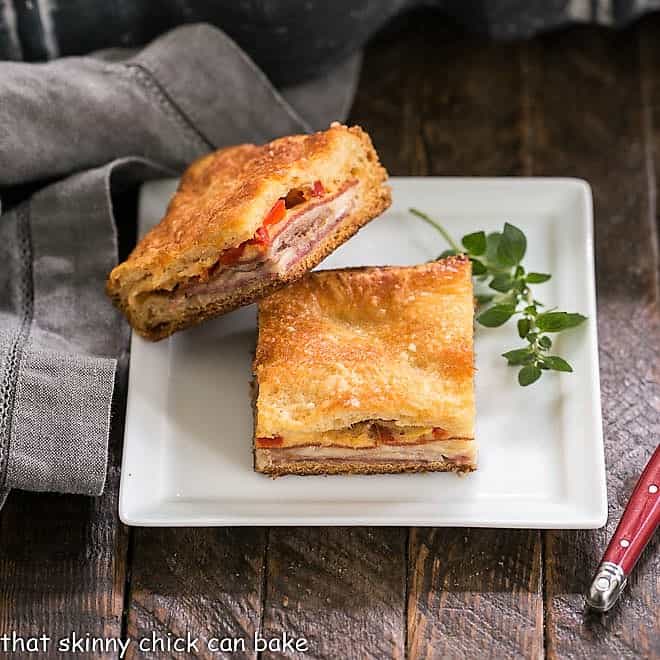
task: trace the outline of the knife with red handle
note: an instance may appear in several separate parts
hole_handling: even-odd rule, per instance
[[[625,586],[628,577],[646,546],[660,523],[660,444],[646,466],[636,485],[617,528],[607,548],[586,596],[587,605],[600,612],[608,611],[616,602]]]

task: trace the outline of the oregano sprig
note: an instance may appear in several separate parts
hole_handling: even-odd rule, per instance
[[[481,310],[476,319],[484,327],[499,327],[517,315],[517,329],[519,337],[526,342],[524,346],[502,353],[509,366],[520,367],[517,380],[521,386],[527,386],[537,381],[545,370],[573,372],[571,365],[561,356],[548,354],[553,344],[550,334],[560,332],[581,324],[588,318],[580,314],[554,310],[543,311],[544,305],[534,297],[530,285],[542,284],[551,278],[551,274],[526,271],[522,264],[527,248],[526,236],[520,229],[509,223],[505,223],[502,231],[489,233],[478,231],[463,236],[460,246],[441,225],[427,214],[411,207],[410,212],[435,228],[450,246],[438,258],[459,254],[466,254],[471,259],[473,276],[485,283],[493,293],[477,293],[476,298]]]

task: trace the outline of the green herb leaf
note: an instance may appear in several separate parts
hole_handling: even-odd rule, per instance
[[[587,317],[582,315],[578,313],[567,313],[567,323],[569,328],[578,326],[588,319]]]
[[[534,365],[526,365],[519,371],[518,376],[518,381],[521,386],[527,386],[533,383],[540,378],[542,373],[540,368]]]
[[[476,293],[475,298],[478,304],[485,304],[492,301],[492,300],[494,296],[490,294],[477,294]]]
[[[509,365],[519,365],[526,364],[534,360],[534,356],[529,348],[522,348],[520,349],[515,349],[507,352],[501,355],[507,360]]]
[[[556,371],[567,372],[572,372],[573,370],[571,366],[567,361],[562,358],[558,356],[544,356],[542,359],[544,364],[549,368]]]
[[[513,305],[515,308],[517,304],[517,297],[515,291],[510,291],[506,293],[499,293],[495,295],[494,302],[497,304]]]
[[[469,253],[476,256],[484,254],[486,251],[486,234],[482,231],[478,231],[464,236],[461,241],[463,245]]]
[[[455,250],[451,249],[448,249],[444,251],[436,258],[439,259],[443,259],[450,256],[454,256],[458,254],[459,253]]]
[[[515,312],[515,307],[511,304],[498,304],[489,308],[479,315],[476,320],[482,325],[489,327],[497,327],[502,325],[508,321]]]
[[[509,274],[498,274],[493,278],[489,284],[489,287],[497,291],[504,293],[510,291],[514,283]]]
[[[524,339],[530,331],[531,323],[529,319],[525,318],[520,318],[517,323],[517,327],[518,333],[521,339]]]
[[[488,272],[486,267],[479,259],[470,258],[472,265],[472,273],[474,276],[478,276],[486,274]]]
[[[543,336],[539,338],[538,343],[542,349],[547,349],[551,348],[552,344],[552,340],[547,336]]]
[[[527,283],[532,284],[538,284],[543,283],[551,279],[551,275],[547,274],[534,272],[527,273],[526,279]]]
[[[505,223],[503,232],[497,248],[497,258],[498,262],[504,265],[513,266],[517,265],[524,257],[526,250],[526,237],[522,231],[510,223]]]
[[[486,257],[489,262],[496,264],[498,263],[498,259],[497,255],[499,243],[502,235],[500,232],[493,232],[487,235],[487,242]]]
[[[500,291],[502,293],[506,293],[513,288],[513,281],[509,275],[504,274],[502,275],[496,275],[490,282],[488,286],[496,291]]]
[[[570,328],[578,326],[586,320],[586,316],[579,314],[556,311],[554,312],[547,312],[537,315],[536,319],[536,323],[539,329],[544,332],[558,332]]]

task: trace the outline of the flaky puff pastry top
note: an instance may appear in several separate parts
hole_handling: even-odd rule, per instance
[[[215,264],[223,250],[239,245],[253,236],[274,204],[292,189],[321,180],[327,193],[333,193],[349,180],[368,180],[380,185],[387,177],[367,133],[357,126],[347,127],[334,122],[329,129],[308,135],[294,135],[281,138],[260,146],[245,144],[221,149],[197,160],[186,171],[163,219],[143,237],[126,261],[115,267],[108,278],[107,291],[110,296],[125,298],[146,291],[171,289],[190,278],[199,276]]]
[[[315,272],[259,302],[259,336],[254,368],[258,388],[255,437],[269,437],[298,431],[319,432],[344,428],[364,420],[391,420],[402,426],[441,427],[449,437],[473,438],[475,407],[474,395],[473,320],[474,307],[470,261],[460,256],[412,267],[372,267]]]

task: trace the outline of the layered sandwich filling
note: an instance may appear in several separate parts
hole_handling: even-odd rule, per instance
[[[398,425],[393,421],[369,420],[352,425],[347,428],[313,433],[303,432],[287,432],[286,434],[255,438],[255,444],[258,470],[294,462],[323,461],[333,463],[361,462],[376,465],[386,463],[412,462],[419,463],[441,463],[463,470],[473,469],[476,464],[476,444],[472,438],[453,438],[441,427],[407,427]]]
[[[173,295],[174,301],[194,296],[219,296],[234,291],[239,287],[249,287],[253,282],[261,284],[284,274],[300,261],[350,214],[355,204],[358,180],[350,180],[333,193],[327,193],[320,181],[289,191],[287,195],[279,199],[266,216],[253,238],[236,247],[225,250],[220,256],[218,261],[205,276],[177,287]]]

